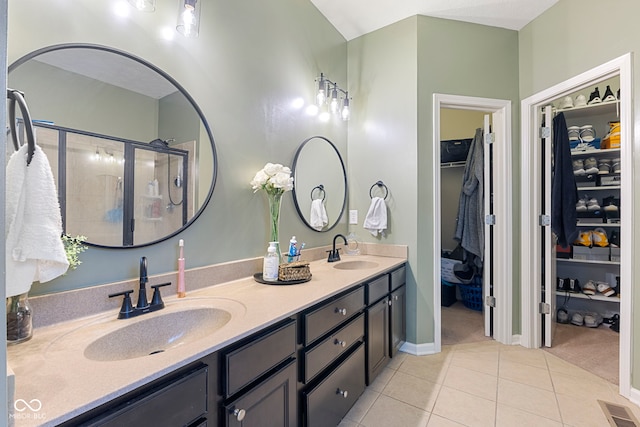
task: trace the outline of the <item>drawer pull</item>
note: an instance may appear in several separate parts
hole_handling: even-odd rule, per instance
[[[348,315],[347,314],[347,309],[345,308],[336,308],[335,311],[335,313],[340,314],[344,316]]]
[[[345,348],[347,343],[344,341],[340,340],[336,338],[334,342],[335,345],[339,345],[344,348],[344,346]]]
[[[338,388],[336,392],[336,394],[338,394],[342,396],[343,398],[347,398],[348,396],[348,391],[346,390],[342,390]]]
[[[388,300],[387,302],[389,306],[392,306],[393,302],[392,304],[392,300]]]
[[[237,421],[243,421],[246,415],[246,411],[243,409],[237,409],[237,408],[232,411],[232,414],[236,417]]]

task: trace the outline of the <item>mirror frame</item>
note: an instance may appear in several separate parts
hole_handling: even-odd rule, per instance
[[[188,92],[172,77],[160,68],[145,60],[137,56],[122,50],[103,45],[84,43],[66,43],[48,46],[33,51],[21,57],[9,65],[7,72],[7,80],[11,72],[29,60],[36,58],[39,55],[65,49],[94,49],[103,51],[122,56],[134,61],[152,70],[164,78],[170,83],[187,99],[198,115],[209,138],[211,146],[213,159],[213,174],[209,191],[205,199],[199,209],[195,212],[193,216],[185,225],[163,237],[155,240],[139,244],[135,244],[130,246],[112,246],[104,245],[88,242],[83,242],[89,246],[110,249],[127,249],[144,247],[159,243],[172,238],[186,229],[196,221],[208,205],[212,197],[217,178],[218,167],[217,154],[214,139],[209,125],[202,111]]]
[[[318,233],[327,232],[331,230],[337,226],[344,213],[346,206],[348,194],[348,188],[346,168],[342,157],[338,149],[330,140],[325,137],[317,135],[319,136],[313,136],[306,139],[302,142],[296,151],[292,166],[292,173],[294,177],[293,198],[294,204],[299,217],[308,228]],[[327,229],[318,230],[311,226],[302,212],[298,202],[298,196],[296,192],[296,179],[295,179],[297,168],[298,159],[303,149],[307,143],[316,138],[322,139],[330,145],[336,153],[340,162],[343,174],[343,179],[345,190],[341,208],[339,213],[334,222]]]

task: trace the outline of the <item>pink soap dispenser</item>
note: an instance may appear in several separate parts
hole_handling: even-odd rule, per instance
[[[185,265],[184,252],[183,254],[184,247],[184,243],[183,239],[179,239],[179,245],[180,249],[178,261],[178,273],[177,290],[177,294],[178,298],[183,298],[186,296],[185,285],[184,271]]]

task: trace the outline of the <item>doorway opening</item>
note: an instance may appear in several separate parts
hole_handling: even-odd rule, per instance
[[[482,312],[481,319],[484,336],[488,336],[504,344],[512,344],[512,244],[511,237],[512,223],[511,219],[512,197],[511,185],[512,181],[511,156],[511,101],[441,94],[434,94],[433,147],[433,181],[434,187],[432,204],[434,208],[433,254],[441,254],[443,249],[452,244],[451,240],[443,239],[442,232],[448,233],[452,226],[449,215],[443,212],[444,204],[443,173],[440,162],[442,152],[439,141],[450,139],[444,135],[452,135],[443,125],[443,120],[449,115],[478,113],[482,120],[475,127],[482,129],[480,138],[484,148],[484,170],[484,216],[485,220],[484,259],[482,265],[482,292],[477,310]],[[435,256],[433,265],[435,337],[434,348],[436,352],[441,351],[442,341],[443,320],[441,303],[444,291],[451,292],[442,281],[442,256]],[[444,171],[446,179],[457,166],[453,166]],[[455,201],[453,210],[457,212],[459,202]],[[453,209],[447,201],[448,209]],[[491,262],[498,258],[499,263]]]

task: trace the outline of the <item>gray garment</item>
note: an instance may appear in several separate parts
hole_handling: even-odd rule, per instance
[[[483,135],[482,128],[477,128],[467,157],[459,203],[456,228],[454,239],[460,242],[462,247],[467,251],[477,256],[482,261],[484,257],[484,193],[483,189],[484,177],[484,158]]]

